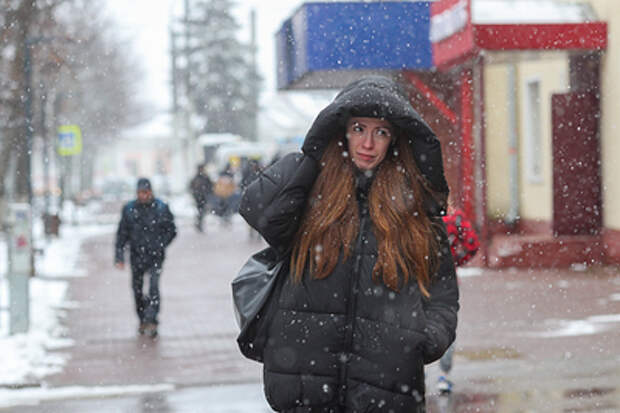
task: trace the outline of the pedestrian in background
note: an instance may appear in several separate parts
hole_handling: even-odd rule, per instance
[[[249,159],[247,161],[242,169],[242,176],[240,186],[240,192],[243,193],[248,186],[255,180],[259,177],[261,172],[262,168],[260,161],[256,159]],[[250,240],[255,241],[260,240],[260,234],[256,230],[249,226],[249,231],[248,235]]]
[[[432,131],[412,107],[407,96],[395,82],[388,78],[372,76],[348,84],[316,118],[305,139],[301,154],[289,154],[270,167],[248,187],[242,198],[240,213],[290,265],[284,279],[273,318],[268,323],[267,342],[264,352],[264,388],[268,402],[274,410],[284,412],[360,412],[381,411],[399,413],[423,412],[425,408],[424,364],[438,360],[454,340],[459,306],[456,276],[441,215],[449,191],[443,173],[440,144]]]
[[[198,165],[196,175],[191,179],[189,187],[195,202],[196,208],[195,229],[200,232],[203,232],[203,220],[208,207],[209,200],[211,197],[213,190],[213,184],[205,170],[205,165]]]
[[[231,166],[228,163],[227,166],[222,170],[218,176],[214,186],[215,203],[214,208],[215,213],[221,218],[222,222],[225,226],[229,226],[231,223],[232,215],[237,211],[237,207],[239,195],[237,192],[237,186],[235,180],[235,176]]]
[[[479,239],[471,223],[466,217],[462,210],[449,206],[448,210],[448,214],[443,217],[444,224],[445,224],[451,251],[451,252],[456,267],[463,266],[473,258],[479,249]],[[449,374],[453,366],[454,342],[441,358],[439,364],[442,375],[438,378],[437,389],[440,393],[447,394],[452,392],[453,383],[449,378]]]
[[[248,159],[245,163],[242,169],[241,183],[240,184],[241,188],[241,192],[247,188],[251,182],[252,182],[259,177],[262,167],[260,161],[256,159]]]
[[[154,197],[150,181],[145,178],[139,178],[137,185],[137,199],[128,202],[123,208],[116,236],[115,261],[116,267],[122,270],[125,266],[124,250],[128,244],[130,252],[130,263],[132,275],[132,288],[134,295],[136,311],[139,319],[139,325],[138,332],[153,337],[157,336],[158,316],[161,298],[159,287],[159,283],[165,256],[165,250],[175,237],[177,233],[173,215],[166,203]],[[143,293],[144,274],[149,274],[149,285],[148,294]]]

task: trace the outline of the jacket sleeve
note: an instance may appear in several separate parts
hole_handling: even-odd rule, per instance
[[[168,205],[164,204],[163,210],[161,218],[162,222],[162,238],[163,246],[167,247],[177,235],[177,229],[174,221],[174,217],[169,208]]]
[[[308,195],[313,185],[319,170],[317,163],[310,157],[297,153],[290,153],[268,168],[256,179],[249,185],[242,195],[239,212],[247,222],[263,236],[267,242],[281,254],[286,253],[297,230],[307,201]]]
[[[119,223],[116,236],[115,251],[115,262],[120,263],[124,262],[124,249],[126,244],[129,240],[129,231],[130,231],[128,219],[128,206],[124,206],[121,213],[121,219]]]
[[[430,297],[424,301],[424,308],[426,319],[426,324],[424,329],[425,339],[423,346],[424,362],[430,363],[440,358],[456,338],[457,314],[459,307],[459,293],[455,269],[444,225],[440,218],[435,218],[435,222],[438,228],[437,232],[440,238],[438,271],[432,276],[429,291]]]

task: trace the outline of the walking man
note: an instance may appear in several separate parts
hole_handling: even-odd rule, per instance
[[[196,174],[192,179],[189,186],[197,208],[197,213],[195,223],[196,231],[203,232],[203,220],[207,209],[207,205],[213,189],[213,185],[210,179],[204,169],[204,165],[198,165]]]
[[[135,301],[136,311],[140,322],[138,332],[153,337],[157,336],[158,315],[160,303],[159,280],[165,255],[165,249],[175,237],[177,232],[173,216],[167,204],[154,197],[150,181],[145,178],[139,178],[137,185],[137,199],[129,202],[123,207],[121,219],[117,230],[115,254],[115,266],[121,270],[125,268],[124,248],[128,244],[130,251],[130,262],[132,274],[132,285]],[[144,274],[150,275],[148,295],[143,293]]]

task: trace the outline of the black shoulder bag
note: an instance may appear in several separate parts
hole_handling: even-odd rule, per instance
[[[241,331],[237,338],[237,342],[241,352],[246,358],[262,362],[264,349],[267,341],[267,328],[277,307],[277,302],[288,264],[287,259],[278,259],[277,253],[275,249],[268,247],[252,255],[243,266],[231,284],[233,296],[233,300],[236,319]]]

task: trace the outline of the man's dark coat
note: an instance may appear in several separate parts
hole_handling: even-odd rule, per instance
[[[161,264],[165,257],[165,249],[175,237],[177,233],[174,218],[167,204],[155,197],[151,202],[142,204],[136,200],[127,203],[122,210],[121,220],[118,227],[116,240],[115,257],[116,262],[124,262],[124,247],[129,243],[131,266],[138,268],[148,268],[155,264]]]

